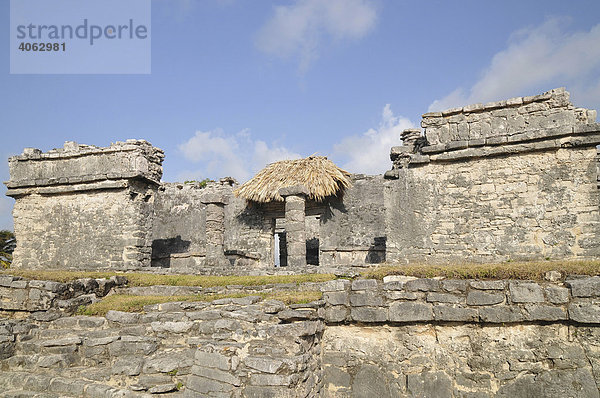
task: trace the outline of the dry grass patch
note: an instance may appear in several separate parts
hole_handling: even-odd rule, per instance
[[[143,306],[171,302],[183,301],[188,302],[206,302],[224,298],[238,298],[252,296],[259,296],[265,299],[272,299],[279,300],[288,305],[293,304],[306,303],[318,300],[322,298],[322,293],[319,291],[295,291],[291,292],[269,292],[253,294],[243,293],[219,294],[186,295],[176,296],[145,296],[125,295],[117,294],[108,296],[96,303],[86,306],[79,307],[78,314],[82,315],[97,316],[103,316],[110,310],[129,312],[143,312]]]
[[[91,272],[81,271],[53,270],[6,270],[0,272],[0,274],[19,276],[30,279],[43,280],[50,280],[60,282],[67,282],[82,278],[109,278],[116,275],[124,276],[129,280],[128,286],[153,286],[157,285],[180,286],[192,286],[209,287],[233,285],[252,286],[257,286],[271,284],[289,283],[322,282],[335,279],[334,274],[315,274],[248,276],[211,276],[189,275],[168,275],[144,273]]]
[[[372,269],[361,273],[361,277],[379,279],[389,275],[401,275],[425,278],[440,277],[460,279],[509,279],[532,280],[542,280],[547,271],[560,271],[564,276],[571,275],[600,275],[600,260],[591,261],[541,261],[519,262],[510,262],[491,264],[461,264],[439,265],[418,265],[384,266]]]
[[[107,279],[115,275],[126,275],[113,272],[76,271],[60,270],[32,270],[10,269],[0,271],[0,275],[5,275],[18,276],[29,279],[54,281],[64,283],[83,278],[96,278],[100,279],[104,278]]]
[[[289,275],[242,276],[207,276],[185,275],[165,275],[133,273],[126,275],[129,281],[129,286],[149,286],[160,285],[183,286],[194,286],[209,287],[233,285],[250,286],[256,286],[272,284],[276,284],[316,282],[322,282],[332,280],[336,278],[333,274],[311,274]]]

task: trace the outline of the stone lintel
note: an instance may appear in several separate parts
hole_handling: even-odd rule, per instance
[[[202,196],[201,201],[204,204],[220,204],[224,205],[228,203],[227,199],[223,194],[217,193],[207,193]]]
[[[307,188],[303,185],[299,184],[297,185],[280,188],[278,192],[282,197],[293,196],[308,196],[309,192]]]

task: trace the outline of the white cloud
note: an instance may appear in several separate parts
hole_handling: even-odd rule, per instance
[[[377,15],[374,5],[365,0],[298,0],[291,6],[276,6],[273,17],[259,30],[256,39],[256,44],[258,48],[266,53],[284,58],[295,57],[299,58],[301,70],[305,70],[313,59],[317,56],[318,48],[321,42],[327,39],[337,41],[347,39],[360,39],[374,27]]]
[[[184,143],[179,145],[179,149],[187,160],[199,164],[199,169],[192,171],[185,171],[180,174],[178,178],[189,179],[218,178],[228,176],[235,177],[239,182],[244,182],[267,164],[279,160],[301,158],[302,156],[281,146],[270,146],[262,140],[254,140],[247,129],[241,131],[234,135],[228,135],[219,129],[204,132],[198,131],[194,136]]]
[[[437,111],[467,104],[497,100],[521,95],[536,94],[530,91],[543,86],[548,89],[564,86],[571,92],[577,104],[585,106],[597,105],[600,101],[600,37],[600,24],[595,25],[588,31],[565,32],[569,20],[554,18],[537,27],[524,29],[513,34],[506,49],[497,53],[492,59],[490,65],[484,70],[480,79],[467,90],[458,88],[444,98],[434,101],[429,108],[430,111]]]
[[[378,129],[369,129],[366,133],[350,136],[345,138],[339,143],[334,145],[334,157],[342,161],[342,167],[348,171],[357,173],[374,174],[380,174],[391,168],[391,162],[389,156],[391,147],[396,146],[401,144],[400,134],[405,129],[414,127],[414,124],[405,117],[394,116],[389,103],[383,108],[381,121]]]

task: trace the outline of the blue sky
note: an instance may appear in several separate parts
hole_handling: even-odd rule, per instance
[[[450,1],[316,0],[267,1],[217,0],[152,0],[152,62],[150,75],[9,75],[9,31],[4,28],[0,48],[0,122],[2,138],[0,175],[5,182],[8,178],[7,156],[21,153],[24,147],[36,147],[45,151],[62,145],[65,140],[102,146],[129,138],[143,138],[166,151],[163,180],[168,181],[234,176],[242,182],[267,163],[284,158],[322,154],[353,172],[378,174],[389,168],[389,147],[399,144],[399,134],[404,128],[418,126],[421,114],[431,110],[538,93],[565,85],[577,106],[600,109],[600,1]],[[13,228],[10,215],[13,199],[0,198],[0,228]],[[5,26],[9,25],[9,1],[0,2],[0,18]]]

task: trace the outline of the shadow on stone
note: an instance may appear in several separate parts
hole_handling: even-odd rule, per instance
[[[151,266],[153,267],[170,268],[170,255],[176,253],[184,253],[188,251],[192,241],[183,240],[179,234],[177,237],[165,239],[155,239],[152,243]]]

